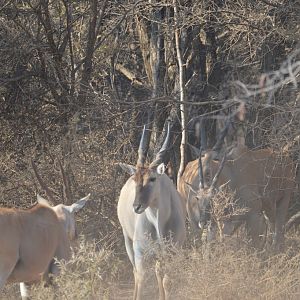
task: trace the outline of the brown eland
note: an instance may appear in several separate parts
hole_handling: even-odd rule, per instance
[[[146,129],[144,128],[140,143],[138,154],[138,159],[136,167],[125,164],[119,164],[123,169],[131,175],[123,187],[120,194],[118,205],[118,216],[123,232],[126,250],[133,267],[135,282],[134,295],[133,299],[143,299],[145,264],[147,260],[146,255],[147,249],[153,245],[153,241],[157,241],[162,247],[165,240],[173,243],[178,246],[182,245],[186,237],[185,222],[185,209],[183,201],[169,177],[165,173],[165,167],[163,163],[163,157],[167,150],[169,140],[170,130],[168,125],[166,137],[161,149],[149,166],[145,166],[146,154],[145,137]],[[165,274],[161,276],[160,271],[156,268],[156,274],[158,283],[160,300],[168,297],[166,285],[167,280]]]
[[[273,235],[273,246],[276,251],[282,249],[284,240],[284,227],[290,199],[294,189],[295,168],[293,162],[288,156],[276,153],[270,149],[251,150],[243,145],[239,145],[233,148],[227,156],[226,160],[219,161],[221,143],[226,133],[226,126],[216,147],[216,145],[210,150],[206,150],[204,156],[200,155],[198,160],[191,161],[187,165],[178,187],[180,193],[186,201],[187,210],[190,219],[194,227],[200,227],[201,230],[213,219],[211,215],[213,202],[211,202],[216,192],[226,185],[235,195],[235,206],[243,212],[236,214],[228,215],[222,222],[222,235],[232,235],[241,224],[245,222],[248,235],[254,247],[261,245],[260,237],[262,230],[263,214],[267,216],[270,222]]]
[[[6,283],[20,283],[20,288],[22,299],[28,299],[28,291],[26,285],[34,282],[41,281],[49,282],[49,274],[58,274],[59,268],[56,261],[69,260],[71,253],[70,241],[74,239],[76,235],[75,218],[74,214],[84,207],[90,195],[90,194],[71,205],[60,204],[53,207],[43,198],[38,195],[36,204],[28,209],[6,208],[0,208],[0,226],[1,230],[0,239],[0,291]],[[37,172],[36,167],[32,160],[32,167],[39,182],[46,191],[49,198],[53,201],[53,196],[51,190],[46,186]],[[66,178],[61,164],[59,161],[64,183]],[[66,199],[70,199],[69,195],[65,195]]]

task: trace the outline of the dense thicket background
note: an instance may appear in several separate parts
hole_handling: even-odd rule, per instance
[[[290,151],[297,164],[299,125],[299,92],[296,82],[286,83],[272,93],[259,93],[254,97],[247,97],[234,82],[238,80],[246,84],[256,84],[262,79],[261,74],[279,69],[281,65],[297,48],[297,43],[300,39],[300,5],[298,0],[237,0],[185,1],[77,0],[3,0],[0,4],[0,121],[1,130],[0,151],[0,205],[27,207],[34,202],[36,192],[43,193],[35,180],[29,163],[31,158],[35,160],[42,176],[56,194],[58,203],[62,197],[61,181],[57,164],[57,157],[64,162],[75,199],[91,191],[93,200],[89,204],[82,220],[85,235],[92,238],[119,235],[119,226],[116,217],[116,203],[121,186],[127,178],[115,165],[119,161],[134,163],[142,125],[148,122],[153,132],[150,147],[150,158],[159,143],[161,133],[167,118],[172,122],[173,141],[174,145],[171,157],[174,169],[178,170],[180,158],[179,151],[182,117],[186,116],[189,143],[198,145],[199,141],[195,139],[194,128],[189,121],[202,114],[224,115],[240,101],[246,104],[246,120],[236,126],[244,137],[249,147],[272,147],[278,150]],[[214,120],[206,124],[209,145],[214,142],[218,127]],[[182,83],[184,87],[184,99],[180,93]],[[292,62],[299,61],[299,52]],[[186,148],[186,159],[191,158]]]

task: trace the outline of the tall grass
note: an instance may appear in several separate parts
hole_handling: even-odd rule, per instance
[[[169,277],[169,288],[171,295],[171,299],[277,299],[300,299],[300,242],[298,236],[287,238],[287,249],[284,253],[275,255],[264,251],[258,252],[242,244],[238,247],[230,243],[219,243],[210,247],[186,248],[160,258],[164,263],[164,269]],[[132,268],[127,258],[124,254],[124,250],[105,243],[86,242],[82,238],[70,262],[61,264],[61,272],[59,276],[53,279],[54,286],[45,287],[41,284],[30,287],[32,299],[44,300],[51,299],[99,299],[103,300],[110,299],[123,300],[132,298],[133,284]],[[157,299],[157,287],[154,274],[153,265],[149,264],[146,281],[145,299]],[[0,299],[20,299],[19,292],[16,285],[8,285],[0,296]]]
[[[209,254],[195,249],[191,252],[185,251],[175,258],[174,256],[168,264],[169,273],[174,287],[172,291],[175,299],[299,299],[300,295],[300,253],[294,256],[290,256],[288,252],[282,254],[274,255],[262,252],[260,253],[245,247],[236,250],[231,246],[224,244],[219,244],[209,250]]]

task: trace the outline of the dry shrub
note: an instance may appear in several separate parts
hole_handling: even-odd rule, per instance
[[[245,222],[242,220],[249,209],[242,204],[240,199],[237,197],[236,192],[231,190],[227,182],[219,189],[215,193],[211,199],[210,212],[210,220],[207,227],[203,231],[201,235],[201,240],[205,243],[206,241],[217,240],[222,241],[224,238],[224,222],[232,222],[232,224],[239,223],[239,225],[234,225],[235,228],[232,235],[231,242],[236,244],[237,247],[240,244],[244,244],[249,242],[249,237],[246,233]],[[261,229],[261,235],[264,236],[266,231],[264,220],[262,220]],[[265,243],[265,239],[262,239],[262,248]]]
[[[211,203],[211,217],[217,225],[220,234],[222,239],[222,221],[226,221],[238,216],[245,215],[249,209],[241,206],[241,200],[236,196],[236,192],[231,190],[228,185],[228,182],[220,188],[213,197]]]
[[[32,299],[42,300],[49,299],[112,299],[113,297],[115,282],[120,282],[120,274],[124,274],[124,269],[126,266],[118,257],[113,249],[113,245],[102,241],[97,243],[93,242],[87,242],[81,237],[70,261],[60,263],[61,271],[59,275],[52,278],[53,285],[45,287],[43,283],[32,285],[30,291]],[[0,293],[0,299],[20,299],[20,293],[17,284],[7,285],[2,295]]]
[[[236,196],[236,192],[231,191],[231,190],[228,185],[229,182],[222,187],[217,191],[212,199],[212,213],[211,211],[212,216],[215,220],[217,222],[228,219],[231,217],[238,215],[244,214],[249,210],[246,208],[240,206],[242,205],[239,205],[240,200]]]
[[[111,295],[112,291],[111,287],[118,278],[118,273],[121,268],[122,263],[115,254],[111,246],[107,245],[99,249],[99,243],[86,242],[82,239],[77,250],[73,254],[72,258],[69,262],[61,264],[61,274],[53,279],[54,287],[44,287],[41,285],[35,287],[32,291],[32,295],[33,299],[106,299],[111,299]]]
[[[171,280],[171,287],[172,299],[299,299],[300,293],[300,256],[299,254],[291,258],[288,254],[282,254],[274,256],[265,257],[261,254],[253,252],[246,248],[236,250],[225,244],[218,244],[217,246],[210,249],[209,256],[203,255],[201,251],[197,250],[191,251],[184,251],[169,260],[167,267]]]
[[[172,299],[178,300],[187,299],[300,299],[300,242],[297,236],[290,236],[287,240],[287,252],[276,255],[264,252],[257,252],[245,246],[238,249],[225,243],[217,243],[209,248],[209,252],[205,249],[187,249],[179,250],[170,245],[165,250],[165,254],[161,255],[156,244],[156,250],[151,252],[151,257],[158,250],[155,257],[164,262],[164,269],[170,279],[168,284]],[[62,265],[61,274],[53,280],[55,285],[45,288],[42,284],[33,286],[31,290],[32,299],[105,299],[123,300],[132,298],[134,285],[131,266],[127,258],[121,259],[124,253],[118,253],[119,249],[110,243],[105,242],[99,243],[85,242],[82,238],[79,245],[70,262]],[[155,259],[147,267],[144,299],[156,299],[158,289],[154,274]],[[20,299],[17,285],[8,285],[1,295],[1,299]]]

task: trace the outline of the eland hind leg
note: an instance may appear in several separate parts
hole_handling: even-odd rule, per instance
[[[261,215],[258,213],[254,212],[250,214],[249,215],[246,222],[247,222],[247,232],[251,239],[251,243],[254,248],[259,249],[262,244],[261,241],[260,232],[261,234]]]
[[[2,290],[6,283],[12,271],[13,271],[14,265],[2,263],[4,262],[2,260],[0,263],[0,291]]]
[[[10,253],[9,255],[5,256],[0,253],[0,291],[2,290],[7,281],[9,281],[9,278],[15,267],[17,263],[18,259],[18,255],[16,254]]]
[[[287,213],[289,204],[289,197],[291,196],[286,197],[281,198],[281,200],[277,202],[276,210],[275,227],[275,231],[273,239],[273,247],[275,252],[279,252],[283,250],[284,244],[284,227]]]

